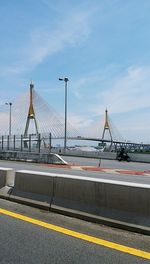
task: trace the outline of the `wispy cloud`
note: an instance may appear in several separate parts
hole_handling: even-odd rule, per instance
[[[110,113],[126,113],[132,111],[143,109],[150,106],[150,91],[149,93],[150,85],[150,65],[142,66],[130,66],[125,68],[120,65],[108,65],[106,68],[94,71],[89,73],[74,81],[72,85],[72,91],[76,99],[81,102],[86,99],[87,104],[82,104],[82,110],[86,107],[85,111],[92,116],[98,115],[102,114],[107,107]]]
[[[75,13],[71,13],[63,18],[62,21],[58,22],[55,28],[37,28],[32,31],[29,38],[27,43],[22,47],[20,53],[19,51],[20,56],[15,64],[3,68],[0,74],[5,75],[10,74],[12,75],[19,74],[30,69],[32,69],[41,63],[46,58],[51,55],[56,53],[66,48],[72,47],[74,48],[84,42],[88,37],[90,33],[90,27],[89,23],[91,15],[92,15],[93,11],[79,11]]]
[[[28,51],[30,59],[31,64],[35,65],[43,61],[46,57],[59,51],[66,47],[78,45],[88,37],[89,31],[88,20],[89,14],[87,13],[79,13],[72,16],[65,20],[60,24],[59,24],[57,29],[50,31],[37,30],[32,33],[31,42],[32,49]]]
[[[147,107],[149,107],[150,103],[149,86],[150,88],[150,68],[149,66],[147,67],[130,67],[126,69],[126,71],[121,72],[117,78],[116,74],[111,80],[108,75],[107,78],[111,81],[107,83],[107,89],[100,89],[100,91],[96,94],[97,100],[95,101],[93,107],[91,104],[91,111],[96,114],[99,114],[103,112],[106,107],[107,106],[111,113],[122,113],[140,109]]]

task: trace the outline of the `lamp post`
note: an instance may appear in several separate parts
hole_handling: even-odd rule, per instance
[[[59,78],[60,81],[64,81],[65,83],[65,126],[64,141],[64,149],[66,149],[66,144],[67,146],[66,142],[67,144],[67,84],[69,80],[69,79],[65,77],[66,78]]]
[[[6,103],[4,104],[9,105],[9,139],[11,136],[11,117],[12,113],[11,112],[12,102],[8,102],[10,103]]]

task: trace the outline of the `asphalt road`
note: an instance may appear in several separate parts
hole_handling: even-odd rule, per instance
[[[15,213],[30,217],[30,219],[37,219],[45,223],[49,223],[56,226],[60,226],[68,230],[69,236],[58,231],[57,232],[46,227],[42,227],[39,225],[31,223],[25,220],[20,220],[2,213],[0,213],[0,263],[3,264],[48,264],[81,264],[125,264],[129,263],[134,264],[146,264],[150,263],[150,260],[144,258],[143,251],[150,252],[150,237],[138,234],[128,232],[96,224],[90,223],[77,219],[40,210],[0,199],[0,209],[5,209]],[[99,245],[94,242],[93,237],[105,240],[106,241],[105,246]],[[108,241],[115,242],[118,246],[118,248],[107,248]],[[80,239],[70,235],[71,230],[75,231],[82,235]],[[86,234],[93,238],[91,242],[83,240],[83,234]],[[140,249],[143,257],[138,257],[136,254],[132,255],[135,249]],[[129,250],[125,253],[120,250],[121,245],[127,246]]]
[[[49,167],[45,164],[36,164],[24,162],[4,161],[2,159],[0,162],[0,167],[3,167],[12,168],[16,170],[27,170],[42,171],[54,173],[59,173],[63,174],[76,175],[86,177],[91,177],[105,179],[111,180],[115,180],[129,182],[145,184],[150,184],[150,176],[138,175],[117,174],[113,173],[96,172],[79,170],[73,169],[57,168],[53,168]],[[150,170],[150,164],[136,163],[128,163],[122,162],[122,163],[115,161],[107,160],[103,160],[102,163],[102,167],[105,168],[118,168],[119,165],[121,169],[132,169],[131,166],[135,169],[135,165],[136,166],[136,170],[142,170],[140,171],[146,170]],[[88,164],[92,166],[91,163],[96,162],[97,162],[97,160],[81,159],[80,157],[80,161],[84,166],[87,161],[89,163]],[[78,162],[78,158],[74,158],[74,162],[77,166]],[[69,157],[68,160],[70,159]]]
[[[125,169],[141,171],[142,170],[149,170],[150,172],[150,163],[131,162],[122,161],[120,162],[116,160],[111,160],[101,159],[101,167],[108,168],[112,168]],[[94,166],[98,166],[99,162],[99,159],[89,158],[74,157],[68,156],[62,156],[63,159],[68,162],[75,165],[81,165]]]

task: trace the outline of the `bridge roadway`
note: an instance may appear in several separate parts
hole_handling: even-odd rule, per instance
[[[121,141],[120,139],[120,141],[116,140],[111,141],[111,139],[106,140],[108,139],[106,139],[89,137],[76,136],[78,137],[69,137],[66,139],[71,140],[87,141],[92,141],[104,143],[109,143],[119,145],[132,146],[137,147],[144,146],[142,147],[146,146],[150,146],[150,144],[141,143],[137,143],[125,141]],[[53,140],[58,139],[64,139],[64,137],[52,137]]]

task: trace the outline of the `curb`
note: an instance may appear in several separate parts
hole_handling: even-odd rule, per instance
[[[60,207],[58,206],[54,206],[54,205],[50,208],[50,212],[53,212],[77,218],[82,220],[91,222],[99,224],[103,224],[103,225],[121,229],[128,231],[142,234],[150,236],[150,228],[144,226],[131,224],[126,222],[118,221],[117,220],[103,217],[94,215],[79,211],[73,210],[68,210],[65,208]]]

